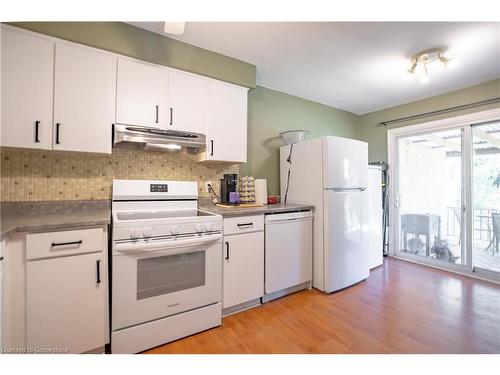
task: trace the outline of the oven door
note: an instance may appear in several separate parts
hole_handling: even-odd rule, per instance
[[[117,241],[113,243],[112,310],[112,323],[113,331],[161,318],[211,304],[221,302],[222,244],[220,234],[195,235],[181,238],[153,239],[146,241]]]

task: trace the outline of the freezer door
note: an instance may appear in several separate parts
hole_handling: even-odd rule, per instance
[[[324,188],[345,188],[366,187],[368,180],[368,143],[350,139],[335,137],[324,137],[324,143],[323,147],[324,151],[323,158],[324,174],[323,178]]]
[[[347,287],[365,279],[369,276],[368,228],[368,213],[367,208],[368,198],[367,191],[343,192],[338,192],[331,190],[324,190],[324,205],[324,237],[325,256],[324,267],[324,290],[328,293]]]

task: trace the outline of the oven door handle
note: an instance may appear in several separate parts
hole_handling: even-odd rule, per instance
[[[176,240],[139,242],[117,243],[114,244],[114,250],[121,253],[126,253],[149,252],[163,250],[174,249],[189,247],[193,247],[217,241],[223,237],[220,233],[216,235],[212,235],[200,238]]]

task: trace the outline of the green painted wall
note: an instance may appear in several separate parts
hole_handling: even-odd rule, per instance
[[[256,67],[251,64],[157,34],[120,22],[12,22],[11,25],[93,47],[102,49],[158,64],[180,69],[194,73],[251,88],[255,88],[256,76]]]
[[[249,92],[248,120],[248,163],[240,168],[240,173],[267,179],[269,194],[279,194],[280,187],[279,174],[279,147],[283,144],[278,135],[281,131],[297,129],[306,129],[310,131],[308,138],[330,135],[352,138],[358,138],[358,116],[354,114],[301,98],[263,87],[257,86],[257,88]]]
[[[292,129],[306,129],[310,131],[309,138],[327,135],[333,135],[364,140],[369,143],[369,161],[385,161],[387,157],[387,129],[375,127],[379,122],[469,103],[500,96],[500,80],[492,81],[453,92],[359,116],[318,103],[262,87],[256,87],[256,67],[251,64],[175,40],[120,22],[15,22],[9,24],[19,27],[147,61],[188,71],[254,89],[249,92],[248,153],[248,163],[241,166],[241,173],[268,179],[269,194],[279,194],[279,148],[281,144],[278,135],[280,131]],[[482,107],[393,125],[392,128],[492,108],[496,105]]]
[[[476,102],[497,97],[500,97],[500,80],[495,80],[456,91],[397,106],[363,115],[359,117],[359,139],[368,142],[369,146],[369,161],[387,161],[387,130],[382,127],[375,127],[379,122],[418,114]],[[407,126],[439,119],[471,113],[498,107],[498,103],[445,114],[438,116],[434,116],[422,119],[404,122],[388,126],[389,129],[398,127]]]

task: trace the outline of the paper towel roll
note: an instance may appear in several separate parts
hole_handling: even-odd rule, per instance
[[[267,180],[265,179],[255,179],[255,200],[257,204],[267,204]]]

